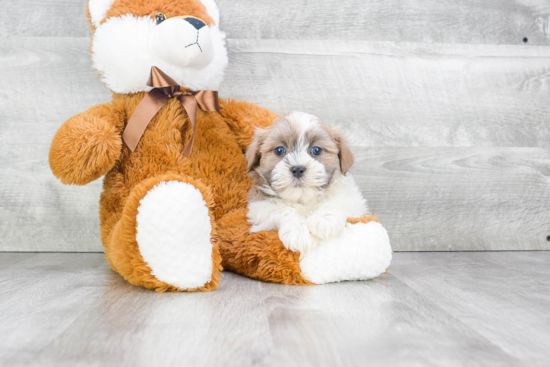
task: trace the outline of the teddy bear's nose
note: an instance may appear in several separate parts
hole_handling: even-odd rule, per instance
[[[214,49],[212,38],[211,29],[205,21],[193,16],[178,16],[169,18],[156,25],[149,36],[148,42],[149,52],[154,58],[179,68],[190,67],[197,69],[203,68],[213,60],[214,56]],[[169,45],[174,47],[167,47]]]
[[[195,29],[199,30],[200,29],[206,25],[203,21],[197,18],[188,17],[190,18],[185,18],[183,19],[192,25],[193,25]]]

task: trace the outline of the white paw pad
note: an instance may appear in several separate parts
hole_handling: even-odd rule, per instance
[[[320,284],[350,280],[363,280],[373,278],[381,274],[389,267],[392,257],[392,252],[388,235],[382,225],[376,222],[348,224],[339,236],[321,241],[318,247],[306,253],[300,263],[303,275],[316,284]]]
[[[211,280],[212,268],[212,249],[211,236],[212,228],[208,208],[200,191],[190,184],[177,181],[162,182],[150,190],[140,202],[137,218],[137,234],[136,238],[142,257],[151,269],[154,276],[159,280],[182,289],[188,289],[202,287]]]

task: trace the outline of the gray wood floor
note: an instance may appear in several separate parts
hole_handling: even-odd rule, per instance
[[[550,357],[550,252],[457,252],[453,253],[396,253],[389,274],[371,281],[342,283],[313,287],[296,287],[258,282],[227,272],[220,287],[212,293],[180,294],[159,294],[129,285],[109,269],[102,254],[18,253],[0,253],[0,365],[5,366],[169,366],[499,366],[549,366]]]

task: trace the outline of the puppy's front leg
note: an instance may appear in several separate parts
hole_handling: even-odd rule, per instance
[[[311,233],[318,238],[322,240],[339,236],[346,227],[347,218],[359,217],[368,213],[367,204],[353,178],[350,174],[342,176],[332,184],[330,195],[327,195],[328,199],[308,217],[308,226]]]
[[[294,208],[286,206],[276,202],[268,201],[258,201],[249,203],[248,221],[252,225],[250,231],[252,233],[268,230],[278,230],[279,237],[284,246],[291,251],[303,253],[317,246],[318,241],[310,232],[305,218],[297,212]]]
[[[318,240],[310,232],[305,218],[297,213],[285,217],[280,223],[279,228],[279,238],[287,249],[296,252],[304,253],[317,246]]]
[[[309,231],[316,237],[322,240],[338,236],[342,232],[346,225],[347,216],[341,209],[333,205],[326,205],[322,206],[308,217],[307,224]]]

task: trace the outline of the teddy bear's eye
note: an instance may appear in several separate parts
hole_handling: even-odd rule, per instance
[[[157,13],[156,17],[155,15],[155,20],[157,24],[158,24],[162,23],[165,19],[166,21],[166,15],[162,13]]]

